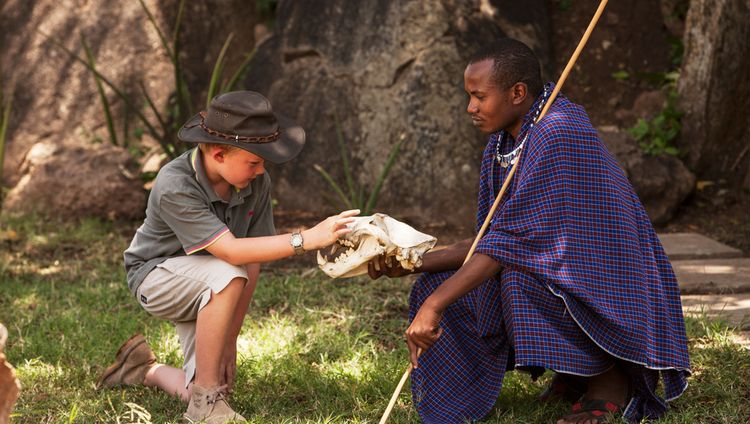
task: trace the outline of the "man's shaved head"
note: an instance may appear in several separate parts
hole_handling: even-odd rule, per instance
[[[493,80],[499,88],[505,90],[519,82],[526,84],[529,95],[535,97],[542,91],[543,85],[539,60],[532,50],[522,42],[508,38],[503,38],[485,46],[471,57],[469,65],[487,60],[493,60]]]

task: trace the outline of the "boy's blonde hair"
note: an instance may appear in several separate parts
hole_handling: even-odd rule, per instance
[[[212,148],[219,148],[224,151],[225,155],[240,149],[237,147],[232,145],[217,143],[199,143],[198,146],[201,151],[205,154],[209,154]]]

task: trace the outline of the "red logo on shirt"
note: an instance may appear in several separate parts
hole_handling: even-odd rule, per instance
[[[254,215],[254,211],[252,210],[250,210],[247,215],[248,217],[252,217]]]

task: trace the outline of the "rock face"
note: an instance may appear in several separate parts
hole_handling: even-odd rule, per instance
[[[684,116],[682,120],[681,147],[688,153],[687,162],[703,178],[712,179],[727,178],[731,183],[740,184],[745,181],[746,186],[750,188],[750,128],[747,124],[747,112],[750,108],[750,23],[747,17],[750,12],[750,3],[746,0],[692,0],[686,21],[685,44],[685,57],[678,87]]]
[[[128,219],[143,218],[144,209],[132,205],[144,205],[146,196],[138,176],[138,165],[124,149],[105,144],[97,146],[63,147],[50,143],[38,143],[32,147],[21,167],[22,178],[10,192],[5,200],[5,207],[10,211],[33,212],[65,219],[76,219],[86,216],[94,216],[112,219]]]
[[[545,79],[555,81],[599,2],[592,0],[569,2],[490,0],[419,0],[389,1],[312,0],[279,2],[274,34],[261,45],[244,87],[269,95],[276,109],[298,120],[308,131],[308,146],[296,161],[271,170],[278,199],[283,207],[303,209],[319,214],[330,208],[323,195],[333,191],[312,167],[318,163],[341,182],[345,181],[336,141],[335,116],[339,119],[357,182],[371,189],[393,145],[404,137],[401,153],[383,189],[377,209],[404,219],[419,217],[419,222],[448,223],[470,228],[474,219],[479,160],[485,141],[468,120],[462,74],[469,57],[478,46],[503,35],[527,42],[541,58]],[[49,192],[38,195],[25,190],[45,190],[25,173],[32,172],[61,176],[63,167],[55,162],[60,157],[86,161],[106,151],[117,156],[111,161],[96,159],[107,166],[128,166],[121,150],[105,148],[108,136],[94,81],[88,71],[51,43],[45,34],[52,35],[81,55],[79,33],[85,33],[102,72],[142,105],[138,84],[143,83],[160,110],[167,111],[174,88],[172,67],[139,3],[108,0],[4,0],[0,4],[0,85],[15,96],[4,167],[4,182],[15,199],[28,199],[12,207],[31,208],[30,199],[47,200]],[[746,44],[721,50],[722,43],[746,39],[748,24],[742,21],[730,27],[732,13],[748,11],[740,0],[693,0],[691,19],[702,24],[691,25],[681,92],[694,92],[683,138],[690,151],[690,167],[718,175],[728,170],[750,188],[750,145],[741,116],[731,114],[748,109],[748,96],[728,97],[733,85],[716,82],[724,78],[747,92],[747,79],[741,79],[750,54],[725,57],[735,51],[748,53]],[[610,76],[614,70],[660,72],[668,67],[668,32],[679,32],[679,25],[664,26],[665,15],[679,0],[611,2],[563,91],[571,100],[586,107],[596,125],[630,126],[644,111],[615,113],[615,109],[629,108],[646,88],[631,79],[615,82]],[[219,50],[230,31],[235,35],[226,69],[230,74],[254,44],[260,18],[255,3],[242,0],[186,1],[181,35],[183,66],[196,110],[204,105],[209,76]],[[662,165],[682,176],[684,168],[669,159],[640,159],[627,170],[650,212],[649,197],[668,189],[653,187],[652,171]],[[145,0],[164,34],[171,34],[179,0]],[[141,126],[107,88],[119,134],[127,121],[132,132]],[[35,162],[32,147],[53,145],[56,153],[48,162]],[[685,184],[672,176],[658,181],[680,187],[669,202],[680,202]],[[88,180],[123,177],[92,166]],[[101,205],[120,195],[101,187],[88,194],[102,195]],[[140,188],[141,181],[126,178],[108,188],[120,191],[127,183]],[[137,216],[145,205],[131,204],[132,212],[116,211],[117,216]],[[640,103],[658,107],[658,92]],[[71,215],[112,212],[94,207]],[[716,30],[724,25],[732,38],[727,40]],[[65,200],[67,207],[74,208],[80,203]],[[33,208],[47,210],[46,203]]]
[[[634,139],[630,135],[615,128],[606,128],[600,127],[598,131],[601,138],[611,153],[615,156],[628,177],[645,208],[653,224],[664,224],[672,217],[676,209],[692,191],[695,184],[695,177],[679,159],[670,155],[652,156],[645,156]]]
[[[12,92],[14,100],[7,142],[3,184],[13,188],[14,196],[28,199],[47,199],[47,195],[20,191],[42,188],[34,182],[17,187],[32,167],[20,167],[33,145],[53,143],[57,150],[56,156],[80,159],[81,152],[86,152],[83,161],[96,154],[90,147],[98,141],[110,143],[105,121],[93,77],[83,66],[48,40],[52,36],[80,55],[84,55],[79,36],[84,34],[93,51],[99,70],[126,93],[132,96],[136,105],[145,105],[139,86],[143,84],[158,107],[167,116],[168,103],[175,86],[173,69],[156,32],[137,1],[91,0],[41,0],[37,1],[7,0],[0,3],[0,82],[6,94]],[[211,70],[218,52],[229,33],[234,32],[233,47],[228,55],[227,73],[232,71],[254,44],[253,29],[256,22],[254,5],[241,0],[209,0],[202,2],[186,2],[181,34],[184,68],[196,109],[202,105]],[[168,38],[173,32],[178,0],[144,0],[162,31]],[[131,133],[144,129],[113,92],[106,87],[121,144],[124,122],[128,122]],[[141,188],[141,181],[134,179],[99,186],[87,196],[101,195],[100,204],[119,198],[124,185],[133,184],[126,192]],[[106,210],[98,208],[74,210],[84,204],[66,200],[66,214],[84,215]],[[100,175],[111,175],[112,169],[98,169],[91,161],[89,176],[80,175],[84,181],[98,180]],[[126,204],[120,208],[126,217],[141,214],[146,205],[142,202],[128,206],[134,210],[125,214]],[[123,163],[122,150],[116,153],[117,159],[100,161],[103,166]],[[144,196],[132,196],[130,200],[142,200]],[[46,209],[48,204],[40,204],[35,209]]]
[[[395,2],[384,0],[357,2],[342,0],[317,0],[301,2],[284,2],[279,5],[276,33],[258,48],[256,65],[247,78],[247,85],[269,96],[275,109],[295,118],[307,130],[308,144],[299,158],[272,171],[275,181],[275,192],[283,206],[308,209],[330,208],[320,194],[333,191],[312,168],[318,163],[343,183],[343,172],[336,144],[334,117],[338,116],[352,159],[352,168],[360,183],[372,187],[392,147],[403,136],[404,144],[383,190],[376,211],[386,211],[400,217],[419,217],[420,222],[446,222],[466,225],[474,220],[479,160],[486,140],[472,127],[466,112],[466,96],[463,90],[463,72],[469,56],[482,41],[505,35],[515,36],[535,48],[541,57],[547,57],[546,8],[543,1],[526,2],[522,7],[513,2],[472,2],[441,0]]]

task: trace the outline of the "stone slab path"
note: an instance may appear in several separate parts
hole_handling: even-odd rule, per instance
[[[695,233],[668,233],[657,235],[671,261],[687,259],[700,259],[737,258],[742,257],[742,252],[738,249],[734,248],[702,235]]]
[[[737,258],[733,259],[710,259],[688,260],[671,260],[672,264],[683,294],[718,294],[741,293],[750,293],[750,258]]]
[[[693,233],[675,233],[673,234],[660,234],[659,237],[672,264],[681,289],[683,309],[685,316],[706,317],[723,320],[739,330],[736,342],[750,350],[750,258],[744,257],[741,251],[704,236]]]

